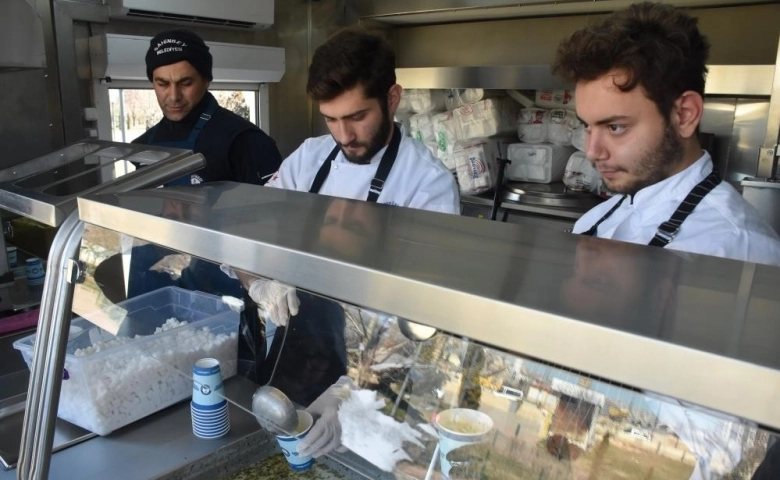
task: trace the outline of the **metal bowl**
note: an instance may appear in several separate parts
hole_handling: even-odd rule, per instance
[[[297,427],[298,419],[296,408],[287,396],[277,388],[266,385],[258,388],[258,390],[254,393],[252,403],[252,410],[259,424],[268,431],[277,435],[288,435],[294,433]]]

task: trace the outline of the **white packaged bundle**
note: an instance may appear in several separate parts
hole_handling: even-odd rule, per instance
[[[463,106],[454,110],[453,114],[458,126],[460,136],[459,140],[465,140],[488,137],[511,132],[515,129],[514,121],[516,113],[515,102],[497,98],[488,98],[473,104]]]
[[[427,112],[416,114],[410,117],[409,122],[411,137],[423,142],[436,142],[436,135],[434,129],[433,117],[440,112]]]
[[[443,160],[447,157],[451,157],[455,143],[457,142],[460,136],[458,129],[458,125],[455,120],[452,112],[445,112],[433,115],[432,119],[436,143],[438,144],[437,157]],[[447,167],[452,169],[453,167]]]
[[[408,104],[408,109],[414,112],[420,113],[438,110],[444,110],[446,105],[446,94],[443,90],[420,89],[403,90],[402,97]]]
[[[549,122],[549,117],[546,116],[547,110],[532,107],[520,109],[517,118],[517,131],[520,141],[527,143],[542,143],[547,141],[548,132],[547,131],[547,122]]]
[[[601,180],[601,175],[587,158],[584,152],[576,151],[570,157],[566,165],[563,178],[563,182],[570,190],[589,192],[597,194]]]
[[[572,138],[574,130],[581,124],[574,111],[562,108],[548,110],[546,114],[547,134],[548,141],[553,144],[567,146],[572,145]]]
[[[465,195],[474,195],[490,190],[495,186],[497,170],[496,159],[499,154],[498,141],[489,139],[475,139],[477,140],[459,142],[454,146],[453,156],[460,192]]]
[[[537,90],[535,93],[535,103],[538,107],[547,108],[565,108],[573,110],[576,110],[575,99],[575,92],[572,90]]]
[[[562,180],[566,165],[569,158],[575,150],[573,147],[548,144],[537,144],[515,143],[509,145],[507,155],[511,163],[506,170],[506,177],[511,180],[541,183],[549,183]]]
[[[412,135],[411,131],[410,120],[414,113],[410,111],[404,112],[398,112],[398,110],[394,116],[394,121],[401,124],[402,129],[402,133],[408,136]]]
[[[484,89],[478,88],[469,88],[465,89],[451,89],[447,91],[446,100],[446,109],[451,110],[470,104],[476,103],[486,98],[498,96],[495,94],[488,94]]]
[[[429,150],[434,157],[438,158],[438,144],[434,141],[423,141],[424,144]]]
[[[585,129],[585,125],[580,121],[572,134],[572,146],[583,152],[587,150],[586,139],[587,134]]]

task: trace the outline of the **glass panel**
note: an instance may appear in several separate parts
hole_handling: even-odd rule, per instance
[[[227,109],[249,121],[256,125],[258,124],[257,105],[257,92],[252,90],[210,90],[222,107]]]
[[[150,128],[159,122],[163,116],[153,89],[109,89],[109,93],[112,127],[112,140],[129,143],[140,136]],[[257,99],[258,92],[254,90],[210,90],[220,105],[253,123],[258,125]]]
[[[450,478],[509,479],[674,479],[705,478],[750,479],[765,456],[770,434],[747,422],[650,392],[640,391],[586,374],[492,348],[446,332],[427,332],[404,320],[298,290],[299,310],[285,327],[274,328],[268,320],[255,318],[246,322],[255,338],[241,329],[221,351],[189,350],[185,342],[170,342],[180,334],[194,334],[186,324],[166,334],[144,329],[152,316],[195,322],[220,315],[203,306],[144,312],[140,317],[131,303],[122,303],[124,310],[117,311],[115,305],[140,294],[162,297],[160,287],[175,285],[222,295],[236,288],[215,264],[87,225],[80,256],[88,265],[87,281],[77,287],[73,307],[80,314],[98,309],[110,320],[122,318],[138,325],[119,334],[126,336],[144,335],[133,340],[134,356],[149,359],[149,364],[170,369],[166,377],[191,385],[193,361],[203,356],[224,354],[229,359],[237,349],[255,348],[261,360],[253,370],[248,358],[238,358],[238,365],[224,361],[225,375],[237,371],[254,379],[257,384],[272,383],[300,405],[309,405],[346,373],[353,381],[339,408],[343,442],[352,451],[330,454],[333,458],[371,478],[379,478],[382,469],[401,479]],[[200,215],[197,201],[178,202],[160,200],[160,215],[175,220]],[[115,338],[86,333],[80,341],[112,342]],[[356,247],[336,254],[355,255],[366,242],[349,243]],[[167,300],[176,307],[197,303],[185,296],[187,302]],[[138,375],[124,369],[115,375]],[[257,314],[254,305],[244,313]]]

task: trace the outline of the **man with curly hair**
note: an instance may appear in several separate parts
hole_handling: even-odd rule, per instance
[[[587,128],[586,155],[602,175],[605,186],[618,195],[587,212],[575,225],[573,232],[582,234],[766,264],[780,265],[780,240],[772,229],[729,183],[723,182],[714,170],[710,154],[702,149],[696,135],[702,117],[709,42],[698,30],[697,19],[668,4],[644,2],[615,13],[602,22],[577,31],[559,45],[552,71],[576,85],[576,112]]]

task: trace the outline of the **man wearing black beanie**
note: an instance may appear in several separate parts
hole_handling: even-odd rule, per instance
[[[283,160],[274,141],[254,124],[220,106],[208,89],[212,79],[212,58],[209,48],[197,34],[188,30],[180,29],[161,32],[152,39],[146,55],[147,76],[152,83],[164,117],[159,123],[132,142],[137,143],[187,149],[203,154],[207,165],[199,171],[173,181],[167,185],[185,185],[224,180],[263,185],[277,169]]]

